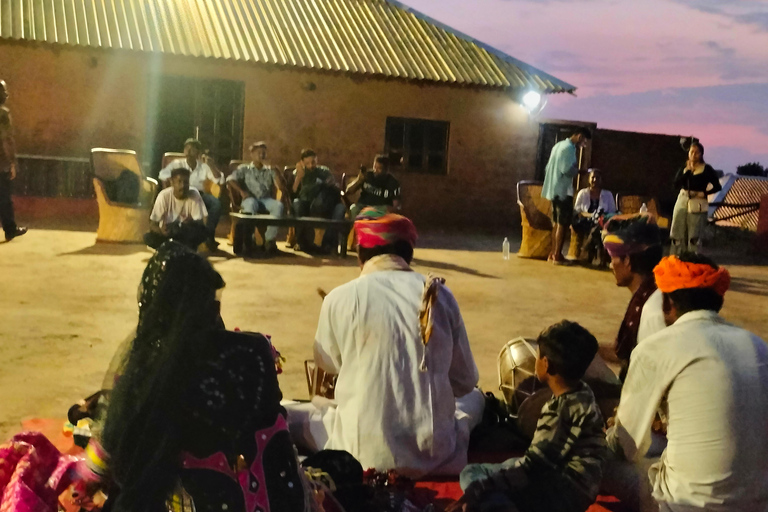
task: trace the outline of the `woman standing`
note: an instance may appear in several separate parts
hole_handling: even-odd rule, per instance
[[[229,332],[223,328],[217,291],[223,289],[224,281],[207,261],[178,243],[170,241],[163,244],[147,265],[140,287],[138,328],[111,396],[100,444],[93,439],[86,450],[90,479],[87,496],[101,488],[108,496],[104,511],[123,512],[154,512],[178,510],[245,512],[264,511],[305,512],[313,507],[313,500],[304,481],[287,428],[271,345],[264,335]]]
[[[702,144],[695,142],[690,146],[688,160],[685,167],[680,170],[675,177],[674,186],[680,191],[674,209],[670,235],[672,242],[672,255],[678,255],[684,252],[697,252],[699,241],[707,223],[708,203],[707,196],[722,189],[716,171],[703,160],[704,148]]]

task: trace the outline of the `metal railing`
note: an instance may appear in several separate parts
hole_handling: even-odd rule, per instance
[[[14,194],[21,196],[50,197],[57,197],[83,199],[90,199],[95,197],[92,181],[92,173],[89,159],[78,157],[18,154],[18,172],[14,185]]]

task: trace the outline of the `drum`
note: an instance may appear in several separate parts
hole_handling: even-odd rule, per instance
[[[538,390],[544,387],[535,376],[535,361],[538,348],[535,341],[519,337],[506,343],[499,354],[498,359],[499,388],[511,415],[517,415],[520,406],[525,399],[532,395]]]
[[[317,396],[333,399],[335,395],[335,387],[338,376],[327,373],[317,366],[313,360],[305,360],[305,372],[310,398]]]

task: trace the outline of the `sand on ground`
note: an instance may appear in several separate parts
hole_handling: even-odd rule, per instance
[[[19,430],[23,417],[64,417],[70,405],[98,389],[114,351],[135,326],[137,318],[137,285],[151,252],[142,245],[94,244],[94,232],[34,229],[22,238],[0,245],[0,438],[4,440]],[[545,262],[513,258],[504,262],[501,253],[501,237],[463,234],[424,235],[415,254],[415,270],[424,273],[433,272],[445,277],[461,308],[481,376],[480,384],[485,391],[498,390],[497,362],[499,351],[507,340],[520,336],[533,336],[550,324],[565,318],[583,323],[604,344],[614,338],[629,299],[629,290],[616,287],[612,273],[577,267],[556,267]],[[222,315],[227,327],[268,333],[287,360],[280,382],[285,398],[308,398],[303,361],[312,357],[312,344],[321,303],[316,288],[328,291],[360,274],[354,254],[345,260],[312,258],[289,251],[282,257],[267,261],[248,261],[228,255],[211,255],[210,260],[227,282],[222,303]],[[726,297],[725,318],[766,338],[768,334],[768,267],[756,265],[732,265],[733,289]]]

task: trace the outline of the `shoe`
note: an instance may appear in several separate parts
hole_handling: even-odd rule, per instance
[[[264,252],[267,257],[273,257],[281,255],[282,253],[277,246],[276,242],[273,241],[269,242],[265,242],[264,248]]]
[[[9,241],[15,238],[23,235],[27,233],[28,229],[27,227],[17,227],[14,232],[10,233],[6,232],[5,237],[6,241]]]
[[[214,239],[209,239],[209,240],[205,242],[207,247],[212,252],[216,252],[220,244]]]
[[[294,245],[294,251],[304,252],[310,255],[318,254],[319,248],[314,244],[305,245],[299,244]]]
[[[322,244],[321,246],[317,247],[317,253],[320,255],[329,255],[337,251],[334,251],[334,247],[332,245],[326,244]]]

